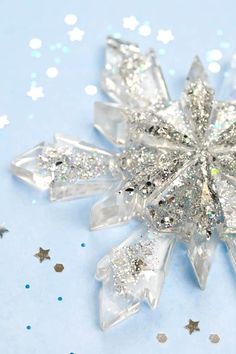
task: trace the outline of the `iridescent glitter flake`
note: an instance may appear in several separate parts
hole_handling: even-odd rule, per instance
[[[151,308],[156,308],[172,251],[176,240],[186,243],[188,255],[201,288],[204,289],[217,244],[221,240],[225,242],[229,250],[234,266],[236,266],[236,212],[234,206],[236,198],[235,189],[236,167],[235,161],[236,147],[236,102],[219,102],[214,97],[214,91],[209,85],[207,77],[199,58],[195,58],[189,73],[182,96],[179,101],[171,101],[159,66],[152,50],[143,55],[135,44],[108,37],[105,69],[102,76],[102,87],[113,100],[113,103],[96,103],[94,125],[107,139],[121,149],[118,153],[111,153],[67,136],[56,135],[54,144],[40,144],[15,160],[12,165],[13,173],[29,183],[43,190],[49,190],[51,200],[60,200],[87,196],[104,191],[104,197],[93,206],[91,216],[91,228],[95,229],[122,224],[135,217],[142,221],[144,225],[124,242],[113,250],[99,262],[96,276],[103,284],[100,294],[100,316],[102,328],[108,328],[138,311],[142,301],[146,301]]]

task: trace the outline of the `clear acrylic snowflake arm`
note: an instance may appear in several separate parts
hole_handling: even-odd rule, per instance
[[[137,204],[136,206],[137,196],[135,195],[131,196],[123,190],[122,186],[119,184],[116,188],[112,189],[112,191],[107,193],[103,199],[98,201],[92,208],[91,213],[90,222],[90,226],[91,230],[97,230],[111,226],[121,225],[128,222],[128,221],[135,216],[136,212]]]
[[[125,146],[128,139],[128,122],[123,108],[119,105],[114,103],[110,103],[96,102],[94,108],[94,126],[98,131],[104,135],[106,139],[116,146],[121,147]]]
[[[181,100],[181,104],[190,130],[192,130],[196,142],[204,141],[205,137],[205,133],[209,126],[210,116],[212,108],[214,95],[214,90],[211,89],[208,83],[208,77],[202,64],[198,56],[196,56],[191,66],[186,82],[184,91]]]
[[[112,155],[105,151],[83,142],[65,135],[56,134],[54,144],[48,144],[42,143],[20,156],[13,162],[11,167],[13,174],[35,187],[41,190],[45,190],[49,189],[51,200],[60,200],[69,199],[86,196],[106,190],[115,183],[115,179],[110,172],[109,168],[109,164],[112,159]]]
[[[157,234],[143,226],[130,235],[131,236],[118,246],[112,249],[111,252],[100,261],[97,266],[96,279],[102,282],[102,287],[100,291],[100,321],[102,329],[106,329],[126,319],[139,310],[141,301],[146,301],[152,309],[156,308],[159,298],[175,242],[175,236],[170,234]]]
[[[212,264],[216,249],[219,240],[216,230],[208,241],[204,236],[200,235],[197,231],[193,231],[191,235],[189,242],[187,244],[187,251],[188,257],[191,263],[199,285],[202,290],[204,290],[206,286],[208,276]]]
[[[156,64],[153,51],[151,51],[146,55],[141,54],[139,47],[135,44],[128,42],[124,42],[114,38],[109,37],[107,42],[106,55],[106,63],[102,78],[102,86],[105,91],[115,102],[120,103],[126,106],[137,107],[143,107],[148,105],[151,103],[165,103],[169,101],[169,97],[164,79],[160,67]]]

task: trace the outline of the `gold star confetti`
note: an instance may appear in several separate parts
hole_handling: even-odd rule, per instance
[[[0,225],[0,238],[3,238],[3,235],[8,232],[9,232],[9,230],[5,228],[6,227]]]
[[[158,333],[156,337],[159,343],[165,343],[166,342],[168,338],[166,334],[164,333]]]
[[[217,334],[212,334],[209,336],[209,340],[212,341],[210,342],[215,344],[219,343],[220,339],[219,335]]]
[[[41,264],[45,259],[51,260],[50,259],[49,253],[50,249],[44,250],[44,249],[40,247],[39,250],[40,251],[33,256],[37,257],[40,261]]]
[[[190,319],[189,320],[188,326],[187,324],[185,327],[185,328],[189,330],[189,334],[191,335],[192,333],[196,331],[200,331],[200,328],[198,327],[199,321],[194,321]]]
[[[57,272],[62,272],[64,269],[64,265],[62,264],[57,264],[54,266],[54,270]]]

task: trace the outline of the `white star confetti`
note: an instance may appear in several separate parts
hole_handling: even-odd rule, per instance
[[[35,101],[39,99],[39,98],[43,98],[44,97],[43,88],[44,87],[38,86],[32,86],[28,92],[27,91],[27,96],[31,97],[33,101]]]
[[[126,29],[130,29],[128,30],[134,31],[137,27],[139,25],[139,21],[137,20],[135,16],[130,16],[128,17],[124,17],[123,20],[123,27]]]
[[[29,43],[29,47],[34,50],[40,49],[42,47],[42,43],[41,39],[37,38],[34,38],[30,40]]]
[[[221,68],[220,64],[216,62],[211,62],[210,64],[209,62],[208,69],[209,71],[213,73],[217,73],[220,72]]]
[[[74,27],[73,30],[69,31],[68,32],[69,37],[72,42],[75,41],[82,41],[85,32],[77,27]]]
[[[65,24],[70,25],[75,25],[77,21],[77,19],[76,15],[72,14],[69,14],[65,16],[64,20]]]
[[[85,88],[85,93],[88,95],[96,95],[97,93],[97,87],[94,85],[87,85]]]
[[[221,60],[223,55],[221,51],[218,49],[214,49],[209,51],[208,50],[206,57],[208,61],[217,61]]]
[[[161,30],[163,29],[159,30],[157,35],[156,39],[164,44],[168,44],[169,42],[174,40],[174,37],[171,31],[172,30]]]
[[[7,115],[4,115],[0,116],[0,129],[2,129],[7,125],[10,123],[8,119]]]
[[[148,24],[144,24],[140,26],[138,30],[140,35],[141,35],[145,37],[149,36],[151,33],[151,28]]]
[[[49,67],[46,71],[46,75],[50,78],[56,78],[58,75],[58,69],[55,67]]]

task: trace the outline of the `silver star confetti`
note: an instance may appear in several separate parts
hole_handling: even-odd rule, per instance
[[[186,242],[188,255],[201,288],[204,289],[217,245],[221,240],[226,243],[235,268],[236,266],[236,213],[234,205],[236,198],[235,182],[236,174],[236,102],[219,102],[214,97],[214,91],[209,85],[207,76],[198,57],[194,59],[180,100],[174,102],[170,99],[162,73],[152,50],[143,55],[135,44],[108,37],[106,55],[106,62],[102,77],[102,87],[114,102],[110,103],[96,103],[94,125],[109,141],[122,149],[119,153],[112,153],[64,135],[56,135],[54,144],[42,143],[19,157],[12,164],[13,173],[27,182],[43,190],[49,190],[51,200],[60,200],[87,196],[99,192],[105,192],[104,197],[93,206],[91,216],[91,230],[128,222],[133,216],[143,221],[143,226],[101,260],[98,264],[96,278],[103,283],[100,296],[100,318],[102,328],[107,328],[137,312],[142,301],[146,301],[151,308],[156,308],[172,251],[176,241]]]

